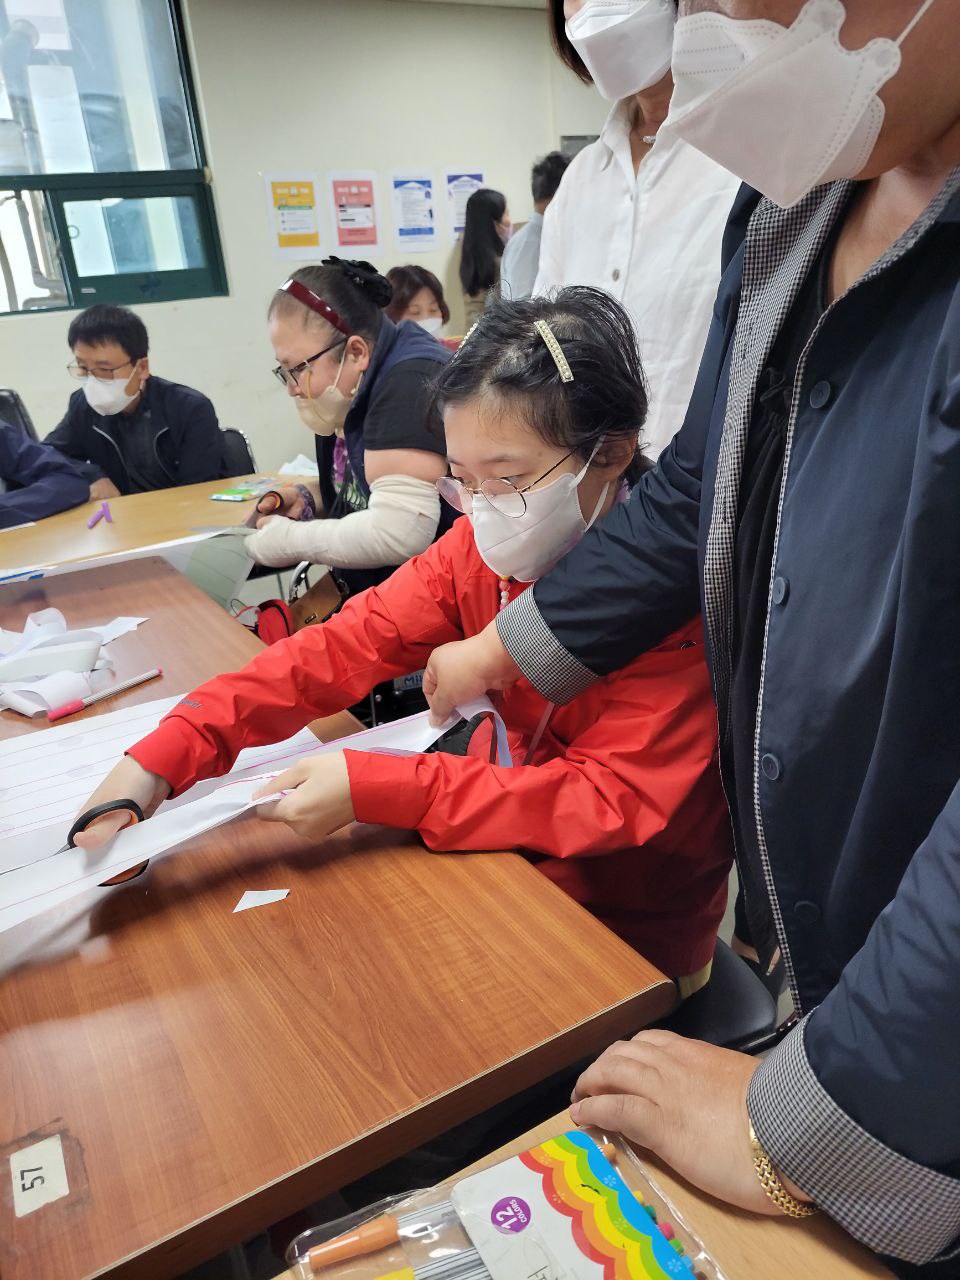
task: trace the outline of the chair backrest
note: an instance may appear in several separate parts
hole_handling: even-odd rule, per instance
[[[220,429],[222,434],[222,457],[224,478],[246,475],[255,472],[257,468],[251,447],[247,438],[241,430],[231,427],[225,427]]]
[[[0,388],[0,419],[21,430],[29,438],[35,441],[39,439],[29,414],[20,395],[14,390],[10,388]]]

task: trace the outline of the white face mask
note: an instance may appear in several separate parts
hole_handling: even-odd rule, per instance
[[[127,394],[125,388],[131,379],[99,379],[88,373],[83,382],[83,392],[88,403],[95,412],[103,416],[110,416],[121,412],[131,404],[140,395],[140,388],[132,394]]]
[[[566,34],[586,66],[600,94],[609,101],[619,101],[657,83],[669,71],[676,13],[673,0],[589,0],[566,24]]]
[[[674,92],[664,130],[688,142],[784,208],[790,208],[820,184],[860,174],[873,152],[884,118],[884,107],[876,92],[900,69],[900,45],[933,2],[925,0],[898,39],[875,38],[858,51],[844,49],[838,36],[847,14],[842,0],[808,0],[790,28],[768,20],[738,20],[707,11],[678,19],[676,27],[673,61]]]
[[[296,407],[302,422],[315,434],[323,437],[342,433],[345,421],[359,388],[362,375],[351,393],[347,394],[339,390],[338,385],[347,353],[345,347],[334,381],[316,397],[310,396],[310,383],[314,366],[308,366],[304,373],[303,395],[296,398]]]
[[[417,324],[429,333],[434,334],[438,333],[443,326],[443,320],[441,316],[432,316],[415,320]]]
[[[609,483],[605,485],[589,521],[584,521],[577,491],[602,443],[600,439],[587,462],[576,476],[567,472],[542,488],[525,492],[526,510],[522,516],[513,517],[502,514],[480,493],[472,499],[472,512],[466,513],[473,527],[475,543],[483,561],[499,576],[532,583],[545,573],[580,540],[597,518],[609,489]]]

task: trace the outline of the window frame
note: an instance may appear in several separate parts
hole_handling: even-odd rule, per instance
[[[68,300],[65,304],[0,312],[0,318],[84,308],[98,302],[133,305],[228,295],[229,291],[204,142],[199,125],[198,105],[185,47],[185,26],[180,0],[165,0],[171,24],[192,142],[199,164],[191,169],[0,175],[0,190],[20,194],[30,191],[42,192],[53,239],[53,248],[61,271]],[[145,272],[125,272],[100,276],[80,276],[73,253],[64,207],[70,201],[87,199],[136,198],[186,196],[194,201],[206,265],[199,268]]]

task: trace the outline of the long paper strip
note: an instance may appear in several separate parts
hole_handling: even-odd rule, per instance
[[[147,704],[30,737],[19,752],[4,749],[18,744],[0,744],[0,766],[12,758],[13,778],[7,768],[2,776],[15,784],[0,793],[0,932],[21,923],[148,859],[155,858],[250,809],[252,792],[299,759],[342,749],[412,753],[425,751],[453,722],[434,728],[426,712],[329,743],[320,743],[307,729],[284,743],[243,751],[227,778],[204,780],[176,799],[165,803],[148,822],[122,831],[109,845],[92,853],[77,849],[62,850],[68,828],[77,811],[127,747],[140,739],[178,699]],[[483,713],[494,717],[501,764],[510,765],[504,725],[487,698],[483,698],[459,710],[466,720]],[[64,767],[79,756],[82,743],[84,763],[72,769]]]

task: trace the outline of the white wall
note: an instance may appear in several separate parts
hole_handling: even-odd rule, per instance
[[[241,427],[250,436],[260,468],[273,468],[311,443],[273,376],[263,316],[271,293],[294,265],[272,257],[262,171],[302,170],[375,169],[381,177],[381,210],[392,167],[428,166],[440,174],[445,165],[482,165],[489,184],[505,192],[515,221],[530,215],[529,170],[533,159],[556,146],[561,133],[597,132],[605,107],[558,64],[549,45],[544,12],[473,5],[377,0],[185,0],[190,47],[230,289],[229,297],[146,305],[139,309],[150,331],[153,371],[201,389],[212,398],[223,424]],[[58,421],[72,387],[63,367],[70,357],[64,341],[70,312],[0,318],[0,383],[20,390],[42,436]],[[441,251],[416,256],[443,279],[454,310],[453,332],[460,314],[453,248],[447,239]],[[373,257],[383,270],[401,259],[389,246]],[[324,249],[335,252],[328,212],[324,208]]]

